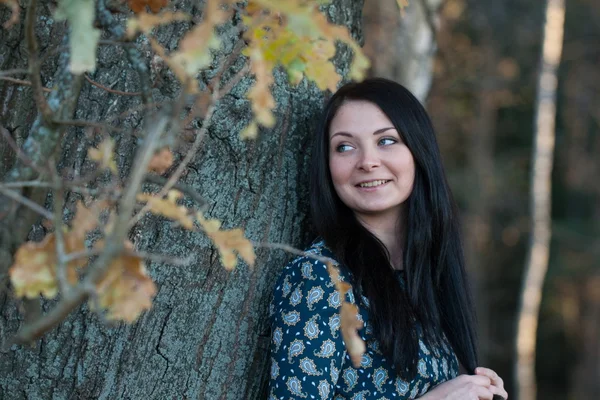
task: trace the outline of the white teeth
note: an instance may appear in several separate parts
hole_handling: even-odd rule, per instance
[[[373,187],[381,185],[387,182],[387,180],[377,180],[375,181],[367,182],[359,184],[360,187]]]

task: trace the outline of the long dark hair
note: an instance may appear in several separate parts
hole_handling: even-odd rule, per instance
[[[310,188],[311,213],[314,227],[342,264],[351,271],[355,286],[368,298],[370,316],[376,337],[384,354],[392,360],[398,374],[404,379],[411,379],[416,375],[419,347],[418,325],[422,330],[425,340],[431,345],[439,345],[445,334],[462,365],[472,374],[477,364],[477,355],[474,311],[466,275],[457,210],[441,162],[441,157],[431,122],[423,106],[408,90],[398,83],[383,78],[372,78],[362,82],[347,84],[338,90],[327,103],[314,141]],[[348,100],[362,100],[374,103],[386,114],[413,155],[415,166],[415,178],[412,192],[406,202],[406,234],[402,246],[407,290],[402,290],[394,273],[384,244],[358,222],[353,213],[340,199],[334,189],[329,170],[329,126],[341,106]]]

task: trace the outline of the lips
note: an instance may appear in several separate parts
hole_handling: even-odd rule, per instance
[[[381,179],[379,180],[373,180],[361,182],[355,186],[363,188],[368,188],[380,186],[390,181],[390,180]]]

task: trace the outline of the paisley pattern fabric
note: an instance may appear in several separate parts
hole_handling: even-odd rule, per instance
[[[308,257],[299,257],[286,266],[276,285],[269,311],[272,325],[272,334],[270,350],[270,364],[269,400],[294,399],[336,399],[369,400],[416,399],[433,387],[458,375],[458,361],[449,344],[444,342],[440,347],[428,348],[421,339],[417,375],[412,381],[408,382],[397,376],[391,362],[384,357],[374,337],[368,314],[367,299],[348,292],[346,301],[358,305],[360,318],[364,323],[364,328],[358,332],[367,345],[367,349],[358,368],[353,367],[345,348],[340,329],[340,293],[336,291],[325,264]],[[314,244],[307,253],[333,258],[333,254],[322,241]],[[340,267],[340,275],[343,280],[352,283],[349,272]],[[403,285],[403,276],[398,272],[398,278]]]

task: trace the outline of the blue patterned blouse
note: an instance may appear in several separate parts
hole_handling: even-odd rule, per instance
[[[456,377],[458,373],[458,361],[449,344],[445,343],[437,348],[428,348],[421,339],[417,375],[410,383],[395,375],[393,364],[383,356],[375,339],[368,315],[368,300],[361,296],[357,302],[352,292],[347,293],[347,301],[359,307],[359,317],[366,327],[358,332],[367,345],[367,352],[363,355],[360,368],[354,368],[346,351],[340,328],[340,297],[331,280],[324,263],[307,257],[299,257],[286,266],[276,285],[270,309],[272,328],[269,393],[269,400],[282,399],[382,399],[415,399],[440,383]],[[326,257],[334,258],[322,241],[313,245],[307,252]],[[341,278],[348,282],[349,271],[340,268]],[[403,277],[398,273],[401,283]]]

